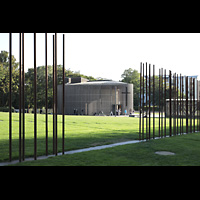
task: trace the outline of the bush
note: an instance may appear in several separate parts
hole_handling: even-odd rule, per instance
[[[9,112],[9,107],[0,107],[0,112]],[[14,112],[14,107],[10,108],[12,109],[12,112]]]

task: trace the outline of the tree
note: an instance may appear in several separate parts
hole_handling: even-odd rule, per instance
[[[45,70],[45,66],[40,66],[38,67],[37,68],[37,108],[41,108],[45,107],[45,95],[46,83]],[[26,97],[25,102],[26,102],[25,106],[28,107],[33,108],[34,106],[33,92],[34,90],[34,70],[33,68],[29,68],[27,73],[25,73],[25,89]],[[48,68],[48,108],[52,108],[53,106],[53,66],[49,65]],[[80,74],[80,72],[74,72],[69,69],[68,69],[66,70],[65,71],[65,77],[75,77],[80,76],[86,78],[90,80],[95,80],[93,77]],[[63,66],[61,65],[57,65],[57,85],[63,84],[62,80],[63,72]]]
[[[0,56],[0,107],[8,107],[9,105],[9,53],[6,51],[1,51]],[[45,107],[45,91],[46,85],[45,70],[45,66],[39,66],[41,67],[37,67],[37,107],[40,108]],[[19,63],[16,62],[16,58],[12,55],[12,106],[16,108],[19,108]],[[28,72],[25,73],[25,108],[29,107],[32,108],[34,107],[34,100],[33,96],[34,86],[34,69],[29,67]],[[48,65],[48,108],[52,108],[53,106],[53,66]],[[66,70],[65,71],[65,77],[75,77],[80,76],[86,78],[91,81],[91,80],[95,80],[94,77],[81,74],[80,75],[80,71],[74,72],[69,69],[68,69]],[[62,84],[62,69],[63,71],[62,65],[58,65],[57,68],[57,85]]]
[[[130,68],[126,70],[125,70],[123,74],[121,75],[122,79],[123,77],[122,82],[131,83],[134,85],[134,107],[137,111],[139,105],[140,85],[140,73],[136,70],[134,70]],[[155,91],[154,98],[156,108],[158,105],[159,107],[159,76],[155,75]],[[151,75],[151,105],[153,102],[153,79]],[[169,84],[167,81],[166,86],[166,99],[170,98],[169,97]],[[146,76],[145,74],[144,81],[144,92],[146,95]],[[163,99],[164,97],[164,77],[163,79]],[[149,82],[147,82],[147,83],[148,93],[149,91]],[[161,95],[160,97],[160,103],[161,101]],[[145,103],[146,101],[146,97],[144,101]],[[140,88],[143,89],[143,86]],[[143,81],[143,76],[142,79]],[[161,88],[160,89],[161,91]]]
[[[136,70],[132,70],[134,69],[130,68],[126,70],[124,70],[124,71],[122,75],[121,74],[122,82],[131,83],[133,84],[133,88],[134,94],[133,92],[134,100],[134,109],[138,110],[139,100],[140,84],[140,75],[138,71]]]
[[[9,102],[9,53],[6,51],[1,51],[0,56],[0,107],[4,107],[8,106]],[[12,89],[12,104],[15,108],[18,103],[19,96],[18,92],[19,86],[19,67],[18,69],[19,63],[17,63],[15,58],[16,57],[12,56]]]

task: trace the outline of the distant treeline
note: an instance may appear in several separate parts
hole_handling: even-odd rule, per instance
[[[4,108],[9,106],[9,56],[8,52],[4,51],[1,51],[0,56],[0,107]],[[19,64],[16,60],[14,56],[12,56],[12,106],[16,109],[20,108],[19,107]],[[45,107],[45,88],[46,84],[45,73],[45,66],[39,66],[41,67],[37,67],[37,108],[41,108]],[[29,68],[27,73],[26,71],[25,76],[25,108],[33,108],[34,106],[33,92],[34,90],[34,68]],[[48,108],[52,108],[53,102],[53,66],[49,65],[48,66]],[[74,72],[70,69],[66,69],[65,72],[65,77],[77,77],[77,76],[85,78],[91,81],[96,80],[94,77],[84,75],[79,72]],[[57,68],[57,80],[58,84],[62,84],[62,65],[58,65]]]
[[[8,108],[9,104],[9,54],[5,51],[1,51],[0,56],[0,107]],[[140,88],[140,75],[138,71],[131,68],[125,70],[121,76],[122,82],[131,83],[134,85],[134,109],[138,111]],[[12,105],[15,109],[19,109],[19,63],[17,63],[15,58],[16,57],[12,56]],[[37,67],[37,107],[41,109],[45,107],[45,88],[46,84],[45,73],[45,66]],[[25,75],[25,108],[34,108],[34,101],[33,97],[34,85],[34,68],[29,68]],[[53,66],[48,65],[48,108],[53,108]],[[100,77],[96,79],[93,77],[84,75],[79,72],[75,72],[69,69],[65,69],[65,77],[77,77],[77,76],[85,78],[91,81],[99,79],[104,79]],[[159,105],[159,77],[155,75],[155,106]],[[57,65],[57,83],[62,85],[62,65]],[[169,99],[169,86],[167,82],[166,89],[166,98]]]

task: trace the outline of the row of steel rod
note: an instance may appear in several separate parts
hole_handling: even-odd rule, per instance
[[[25,81],[24,48],[24,33],[19,33],[19,161],[25,160]],[[58,151],[58,139],[57,116],[57,32],[53,37],[53,154],[57,155]],[[12,161],[12,33],[9,33],[9,161]],[[33,34],[34,46],[34,55],[33,53],[34,61],[34,95],[33,93],[34,101],[34,159],[37,160],[37,65],[36,60],[37,62],[36,54],[37,50],[36,43],[36,33]],[[48,47],[47,44],[47,33],[45,33],[45,79],[46,83],[45,90],[45,108],[46,112],[45,116],[46,120],[46,147],[45,154],[48,155],[48,77],[47,52]],[[64,155],[65,139],[65,117],[64,113],[65,107],[65,74],[65,36],[63,33],[63,80],[62,78],[63,84],[63,103],[62,110],[63,108],[62,117],[62,152]]]
[[[167,76],[166,71],[161,68],[158,76],[155,75],[155,67],[153,64],[153,76],[151,76],[151,66],[149,63],[149,70],[146,62],[146,71],[145,68],[145,64],[141,62],[140,69],[140,87],[139,110],[139,140],[144,140],[146,135],[146,140],[153,138],[157,135],[159,137],[174,136],[180,134],[198,131],[200,130],[200,113],[199,90],[199,81],[194,78],[186,76],[179,75],[175,73],[173,75],[170,69],[169,72],[169,76]],[[158,85],[156,86],[155,80],[157,78],[158,80]],[[158,96],[156,96],[155,92],[155,87],[156,87]],[[158,111],[156,114],[155,112],[156,107]],[[158,103],[156,105],[156,98],[158,98],[157,101]],[[153,129],[153,135],[151,133]]]

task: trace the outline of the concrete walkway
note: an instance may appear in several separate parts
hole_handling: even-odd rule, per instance
[[[67,151],[63,153],[66,154],[71,154],[85,152],[95,150],[99,150],[103,149],[110,148],[117,146],[129,144],[132,144],[146,141],[147,140],[142,141],[136,140],[132,140],[134,141],[129,141],[117,143],[106,145],[99,146],[86,148],[82,149]],[[19,160],[13,160],[15,161],[8,162],[4,162],[0,163],[0,166],[4,166],[14,164],[19,163]],[[55,155],[50,155],[46,156],[39,156],[38,155],[37,160],[46,159],[50,157],[55,157]],[[34,158],[25,158],[25,161],[34,161]],[[64,155],[61,153],[56,154],[59,156]]]

